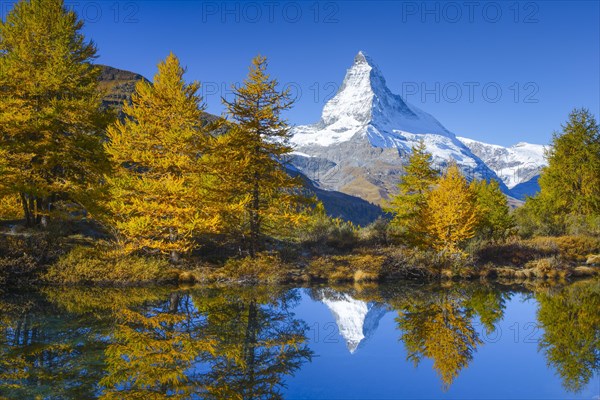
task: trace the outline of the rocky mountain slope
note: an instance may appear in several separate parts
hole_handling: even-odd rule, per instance
[[[354,195],[375,203],[382,203],[394,192],[412,147],[423,139],[435,163],[441,169],[450,160],[455,160],[469,178],[497,179],[505,192],[510,192],[495,172],[491,169],[462,142],[431,115],[404,101],[402,97],[391,92],[380,70],[368,56],[359,51],[347,73],[337,93],[323,108],[321,119],[317,124],[294,127],[292,142],[296,150],[292,164],[322,188]]]
[[[135,86],[138,81],[147,79],[139,74],[132,72],[115,68],[110,66],[100,65],[102,71],[99,80],[99,89],[104,92],[103,103],[104,107],[116,110],[119,116],[122,116],[122,110],[124,102],[131,102],[131,96],[135,90]],[[206,122],[215,121],[218,117],[208,113],[204,113],[203,118]]]
[[[134,92],[136,83],[141,80],[146,80],[143,76],[139,74],[107,66],[101,65],[102,70],[101,71],[99,89],[105,93],[103,100],[103,105],[108,108],[115,109],[119,112],[121,111],[124,101],[131,101],[131,94]]]

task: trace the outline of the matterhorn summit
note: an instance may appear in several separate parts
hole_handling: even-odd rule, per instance
[[[385,79],[379,69],[368,56],[361,51],[356,55],[353,65],[347,71],[346,76],[336,95],[323,107],[321,121],[315,125],[296,128],[293,141],[299,146],[313,144],[325,146],[349,140],[357,133],[366,134],[373,146],[388,147],[399,140],[403,140],[401,132],[410,132],[414,134],[434,134],[454,138],[454,135],[444,128],[435,118],[413,106],[409,107],[400,95],[395,95],[388,89]]]
[[[462,142],[431,115],[408,103],[400,96],[392,93],[388,87],[381,71],[369,56],[361,51],[356,56],[335,96],[324,105],[320,121],[312,125],[294,127],[291,143],[296,149],[291,163],[323,189],[335,190],[360,197],[375,203],[380,203],[395,192],[397,184],[412,148],[422,139],[433,156],[435,165],[442,166],[454,159],[469,178],[497,179],[507,193],[507,188],[493,171]]]

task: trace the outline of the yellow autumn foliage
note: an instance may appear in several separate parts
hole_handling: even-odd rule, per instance
[[[480,215],[475,194],[470,188],[465,178],[460,171],[457,165],[452,163],[443,175],[439,178],[435,187],[428,195],[422,218],[423,227],[426,234],[426,242],[436,250],[446,253],[462,253],[460,246],[464,241],[473,237],[479,221]]]
[[[92,211],[102,197],[103,176],[109,166],[102,144],[102,138],[109,116],[101,107],[102,95],[98,90],[99,67],[92,63],[97,54],[94,43],[86,40],[82,32],[83,22],[59,0],[32,0],[16,2],[8,14],[0,20],[0,193],[19,196],[27,225],[40,225],[49,215],[55,201],[67,199]]]
[[[130,251],[146,249],[152,252],[169,253],[176,256],[192,249],[195,235],[218,231],[220,224],[219,215],[209,200],[210,177],[202,157],[210,135],[202,125],[202,101],[198,93],[199,83],[186,84],[183,79],[184,69],[172,53],[160,64],[153,84],[143,81],[138,83],[130,105],[125,105],[123,111],[128,118],[109,127],[108,132],[109,142],[105,147],[115,166],[114,175],[106,177],[111,189],[111,199],[107,204],[110,214],[110,224],[115,227],[123,242],[123,246]]]
[[[261,249],[264,235],[282,236],[292,228],[297,228],[308,219],[300,211],[305,200],[301,193],[302,181],[289,175],[286,170],[287,158],[292,151],[289,141],[291,137],[290,127],[281,114],[292,107],[293,102],[289,89],[279,90],[279,82],[268,74],[267,69],[268,63],[266,58],[259,55],[252,60],[248,75],[241,87],[232,87],[235,98],[232,102],[224,101],[228,116],[236,125],[229,125],[229,131],[219,139],[218,145],[212,148],[211,159],[222,160],[223,171],[230,179],[224,183],[225,204],[238,205],[235,213],[227,213],[227,225],[231,235],[244,242],[250,255],[254,257]]]

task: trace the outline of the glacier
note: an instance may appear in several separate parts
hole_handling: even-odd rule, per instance
[[[548,147],[543,145],[521,142],[509,147],[486,143],[462,137],[458,137],[471,151],[479,157],[499,176],[509,189],[514,189],[518,184],[523,184],[537,178],[543,169],[547,164],[545,153]]]

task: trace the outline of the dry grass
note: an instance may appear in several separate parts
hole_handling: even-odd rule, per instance
[[[381,279],[385,257],[380,255],[366,254],[354,254],[342,256],[332,256],[320,257],[312,260],[309,264],[307,269],[307,273],[309,280],[316,281],[344,282],[359,282],[376,281]]]
[[[180,271],[182,272],[178,272],[178,276],[177,279],[179,283],[194,283],[198,281],[197,276],[191,271]]]
[[[600,238],[584,236],[542,237],[499,244],[478,243],[471,248],[473,257],[448,256],[434,251],[400,246],[377,246],[375,240],[369,240],[358,247],[325,255],[319,251],[307,251],[292,264],[285,262],[275,253],[261,253],[256,258],[230,259],[222,265],[208,264],[183,264],[176,270],[160,257],[146,257],[128,254],[107,242],[93,242],[88,238],[76,239],[71,235],[67,246],[62,245],[64,241],[49,240],[54,236],[27,233],[27,235],[0,235],[0,284],[41,280],[50,284],[133,285],[154,282],[176,281],[183,284],[219,282],[244,284],[323,281],[331,282],[351,282],[365,284],[387,280],[463,280],[482,279],[486,280],[553,281],[598,275],[600,268],[592,266],[600,263]],[[580,265],[587,260],[587,266]]]
[[[201,279],[205,280],[230,281],[249,284],[252,283],[276,283],[283,282],[286,278],[289,268],[280,258],[278,255],[267,253],[260,253],[254,258],[231,259],[227,261],[223,267],[212,270],[205,268],[196,273],[205,275]]]
[[[360,269],[354,273],[353,280],[355,282],[371,282],[379,280],[379,275],[373,272],[367,272]]]
[[[558,254],[563,260],[577,262],[585,262],[588,256],[591,254],[600,252],[600,238],[588,236],[563,236],[559,237],[540,237],[531,239],[525,242],[532,247],[549,252],[557,252]]]
[[[596,254],[594,255],[589,255],[586,261],[586,264],[589,265],[600,265],[600,254]]]
[[[107,285],[127,285],[171,281],[176,278],[168,263],[164,260],[155,257],[151,258],[127,254],[118,248],[113,247],[105,243],[101,242],[94,247],[82,246],[76,246],[68,253],[51,266],[43,277],[44,281],[53,284],[63,284],[67,285],[80,284]]]
[[[529,262],[523,268],[507,267],[495,268],[498,278],[504,279],[525,281],[530,280],[538,280],[561,281],[572,277],[577,278],[594,276],[600,274],[600,269],[591,267],[581,266],[574,266],[559,257],[555,256],[540,259]]]
[[[585,236],[562,236],[560,237],[539,237],[527,240],[518,240],[502,244],[482,246],[475,251],[475,256],[478,265],[487,265],[495,268],[508,267],[517,270],[521,269],[526,270],[530,268],[531,272],[524,271],[516,273],[519,278],[530,278],[531,273],[543,278],[561,278],[569,275],[576,264],[585,262],[590,258],[590,254],[600,252],[600,238]]]
[[[24,285],[38,282],[46,267],[57,259],[64,250],[58,246],[50,235],[34,231],[24,231],[20,234],[15,235],[9,234],[0,234],[0,284]]]
[[[586,266],[579,266],[574,268],[572,272],[572,276],[579,277],[585,277],[596,276],[600,275],[600,269]]]
[[[421,280],[426,281],[436,279],[444,269],[448,269],[453,275],[465,270],[461,267],[465,260],[461,260],[458,265],[456,260],[442,256],[435,252],[429,252],[400,246],[369,249],[363,249],[354,254],[339,256],[329,256],[317,257],[311,260],[306,273],[308,280],[315,281],[342,282],[370,282],[386,280]]]
[[[558,249],[554,247],[543,246],[535,246],[527,241],[514,241],[509,243],[493,244],[486,245],[474,251],[474,255],[477,260],[479,265],[483,265],[490,264],[496,266],[506,266],[521,267],[530,262],[542,258],[554,256],[558,254]]]

